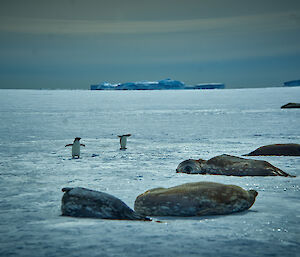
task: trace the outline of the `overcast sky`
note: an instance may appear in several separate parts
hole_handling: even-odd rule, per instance
[[[0,88],[77,88],[88,89],[90,85],[106,81],[113,83],[146,80],[158,80],[168,78],[180,80],[190,85],[205,82],[224,82],[228,88],[250,87],[281,86],[284,81],[300,79],[300,0],[294,0],[139,0],[94,0],[48,0],[0,0]]]

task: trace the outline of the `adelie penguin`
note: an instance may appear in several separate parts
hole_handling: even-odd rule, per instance
[[[65,147],[72,146],[72,158],[80,158],[80,146],[84,146],[85,148],[85,145],[84,144],[80,144],[80,139],[81,139],[80,137],[76,137],[74,140],[73,144],[69,144],[65,145]]]
[[[130,134],[126,134],[124,135],[118,136],[120,139],[120,150],[126,150],[127,148],[126,149],[127,139],[128,137],[132,135]]]

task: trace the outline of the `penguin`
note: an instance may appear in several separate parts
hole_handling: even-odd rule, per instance
[[[70,146],[72,146],[72,158],[80,158],[80,146],[84,146],[85,148],[85,145],[84,144],[80,144],[80,139],[81,139],[80,137],[76,137],[74,140],[73,144],[69,144],[65,145],[65,147]]]
[[[127,137],[131,136],[131,134],[126,134],[124,135],[118,136],[120,139],[120,150],[124,150],[128,149],[126,147],[127,141]]]

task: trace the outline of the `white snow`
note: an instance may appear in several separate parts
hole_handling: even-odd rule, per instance
[[[208,159],[221,154],[241,155],[252,151],[259,146],[276,143],[300,143],[300,109],[280,109],[281,105],[291,102],[299,102],[300,88],[294,87],[197,91],[192,90],[142,91],[102,91],[98,92],[74,90],[66,91],[0,90],[0,231],[0,256],[158,256],[298,256],[300,249],[300,202],[299,198],[300,184],[300,157],[252,157],[267,161],[297,178],[275,177],[241,177],[202,175],[192,175],[176,173],[175,169],[180,162],[187,159]],[[249,211],[231,215],[184,218],[157,218],[164,223],[150,222],[85,219],[59,216],[63,187],[83,187],[108,193],[119,198],[132,208],[136,197],[147,190],[156,187],[169,187],[193,181],[208,181],[237,185],[247,189],[258,190],[256,201]],[[63,147],[76,137],[82,137],[81,142],[87,146],[81,150],[81,159],[71,159],[71,149]],[[127,151],[120,151],[118,134],[133,134],[127,141]]]

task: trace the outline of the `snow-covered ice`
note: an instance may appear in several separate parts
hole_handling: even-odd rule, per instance
[[[154,256],[300,256],[300,199],[300,158],[288,156],[250,157],[267,161],[297,178],[275,177],[242,177],[184,174],[175,172],[177,165],[185,159],[207,159],[224,153],[239,156],[250,152],[262,145],[277,143],[300,143],[300,109],[280,109],[281,105],[291,102],[300,102],[300,87],[284,87],[256,89],[234,89],[203,91],[192,90],[144,91],[16,90],[0,90],[0,232],[0,256]],[[173,186],[192,181],[210,181],[241,186],[245,189],[256,189],[259,195],[250,210],[232,215],[183,218],[160,217],[162,223],[150,222],[83,219],[60,216],[62,188],[79,186],[108,193],[119,198],[133,209],[135,197],[150,188]],[[81,159],[71,159],[71,149],[63,147],[76,137],[82,137],[81,142],[87,146],[81,149]],[[133,134],[128,140],[126,151],[119,151],[119,134]]]

